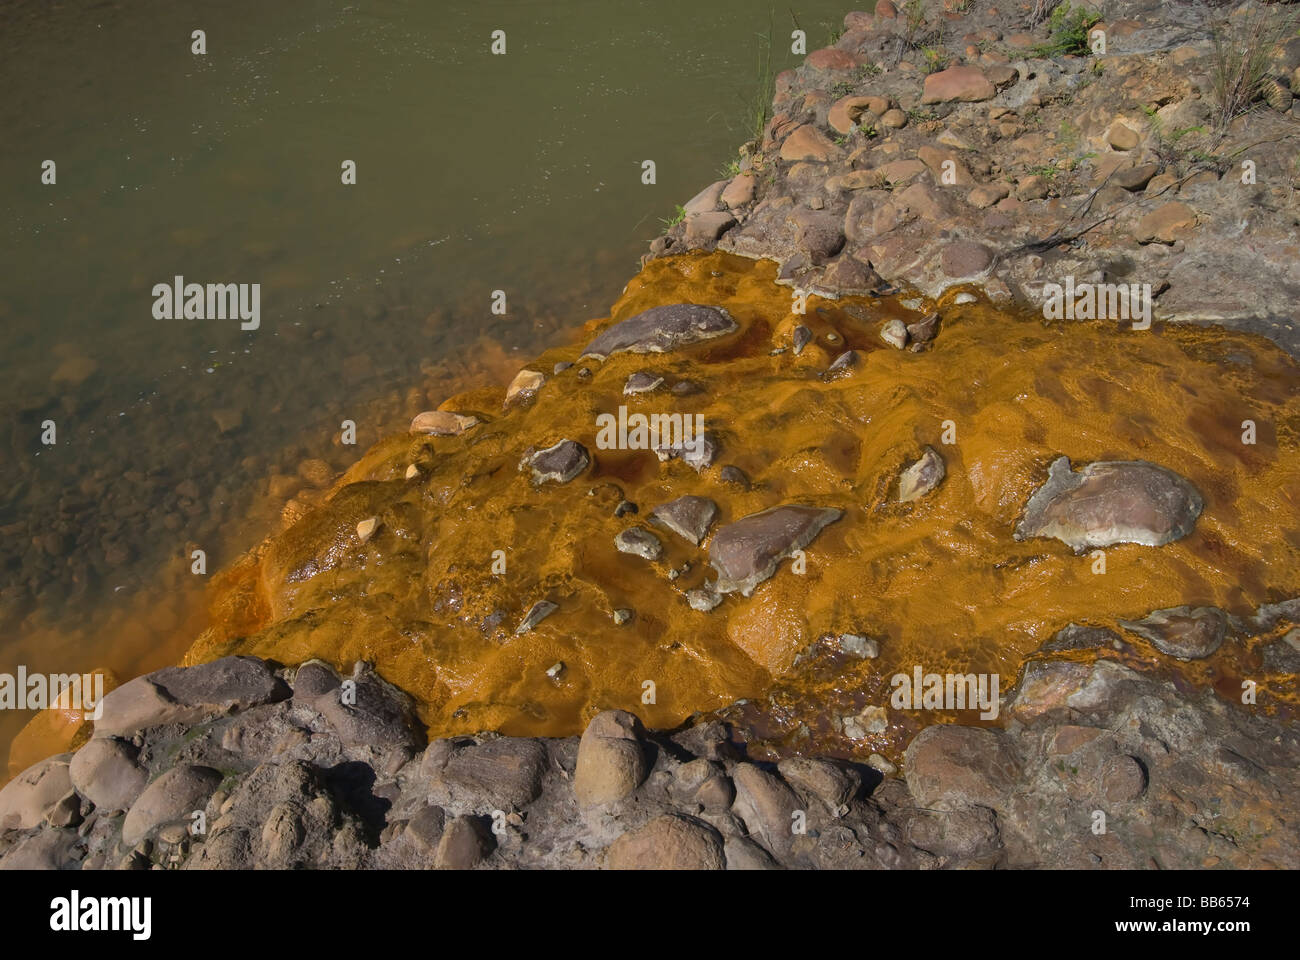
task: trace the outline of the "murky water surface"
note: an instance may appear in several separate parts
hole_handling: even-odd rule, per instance
[[[769,7],[746,0],[377,2],[205,3],[182,0],[55,4],[30,0],[0,7],[0,237],[4,261],[0,308],[0,669],[67,672],[105,667],[124,677],[174,661],[204,623],[192,551],[204,550],[209,575],[273,527],[287,500],[308,500],[386,430],[460,389],[509,377],[522,361],[614,302],[659,222],[711,180],[751,133],[744,118],[755,96],[771,97],[757,69],[769,29]],[[152,288],[179,275],[194,283],[260,283],[261,328],[246,332],[234,320],[154,319]],[[773,15],[772,71],[795,64],[788,42],[792,14],[819,46],[846,12],[842,0],[798,0]],[[30,713],[7,710],[0,715],[0,752]],[[345,418],[356,422],[356,447],[337,442]],[[507,34],[506,56],[489,54],[490,34]],[[507,314],[489,312],[493,290],[507,292]],[[341,163],[356,162],[356,186],[341,185]],[[206,56],[190,53],[195,29],[206,31]],[[646,159],[657,164],[657,184],[640,182]],[[55,184],[41,184],[44,160],[55,161]],[[54,422],[57,444],[42,445],[43,422]]]

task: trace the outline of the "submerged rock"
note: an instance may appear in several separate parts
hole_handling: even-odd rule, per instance
[[[687,591],[685,595],[688,604],[692,609],[702,612],[707,612],[717,607],[722,601],[723,597],[710,587],[701,587]]]
[[[854,350],[849,349],[840,354],[829,366],[823,375],[823,379],[829,381],[850,375],[859,362],[859,354]]]
[[[654,508],[651,513],[651,518],[685,539],[698,546],[719,513],[715,502],[707,498],[687,495]]]
[[[641,527],[630,527],[618,533],[614,538],[616,547],[619,552],[638,556],[651,561],[657,560],[663,553],[662,542],[649,531]]]
[[[828,525],[843,516],[843,510],[802,505],[782,505],[743,518],[720,529],[714,536],[709,549],[710,560],[719,575],[713,589],[720,593],[740,592],[748,597],[757,585],[773,576],[781,560],[808,545]]]
[[[520,470],[530,469],[533,481],[539,484],[547,482],[567,483],[585,471],[590,464],[590,457],[585,447],[575,441],[566,439],[521,460]]]
[[[648,353],[661,353],[671,351],[685,345],[725,335],[738,329],[738,324],[724,309],[694,304],[674,304],[651,308],[609,328],[588,344],[582,353],[582,357],[591,356],[603,360],[619,352]]]
[[[665,378],[645,371],[639,371],[630,375],[625,384],[623,392],[626,395],[634,395],[653,391],[663,384]]]
[[[1068,457],[1061,456],[1051,465],[1048,481],[1033,494],[1013,535],[1017,541],[1037,537],[1056,537],[1080,554],[1088,550],[1126,542],[1159,547],[1190,534],[1203,508],[1203,497],[1189,481],[1168,469],[1145,461],[1094,462],[1078,473],[1072,471]]]
[[[741,469],[733,465],[726,465],[719,471],[719,479],[724,483],[737,486],[746,491],[751,490],[751,481],[745,472]]]
[[[457,414],[449,411],[427,411],[417,415],[412,421],[409,432],[417,434],[427,434],[437,436],[453,436],[464,432],[474,426],[480,421],[474,416]]]
[[[910,339],[919,343],[927,343],[933,339],[937,330],[939,319],[938,313],[931,313],[919,321],[906,325],[905,329]],[[963,295],[958,295],[957,303],[967,302],[959,299]]]
[[[655,448],[655,454],[662,463],[674,459],[680,459],[698,472],[712,465],[719,453],[719,445],[715,436],[709,431],[688,441],[677,444],[662,445]]]
[[[1228,616],[1218,608],[1181,606],[1154,611],[1146,617],[1137,621],[1119,620],[1120,626],[1146,639],[1164,653],[1184,661],[1208,657],[1221,646],[1226,632]]]
[[[516,629],[516,635],[527,633],[539,623],[558,609],[558,605],[545,599],[534,604]]]
[[[926,446],[921,458],[908,466],[902,473],[899,480],[899,502],[909,502],[930,493],[941,483],[945,476],[945,465],[942,457],[931,446]]]

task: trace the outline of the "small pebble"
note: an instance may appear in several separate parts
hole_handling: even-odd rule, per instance
[[[622,625],[630,621],[633,616],[633,611],[628,608],[620,608],[613,611],[613,622],[617,625]]]
[[[360,521],[356,526],[356,532],[359,540],[363,545],[370,540],[376,531],[379,525],[379,519],[373,516]]]

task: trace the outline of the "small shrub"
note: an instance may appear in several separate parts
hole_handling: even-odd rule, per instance
[[[1230,19],[1213,29],[1213,49],[1211,76],[1217,113],[1216,126],[1221,132],[1238,116],[1247,111],[1261,95],[1268,76],[1269,64],[1276,46],[1296,28],[1297,18],[1294,13],[1282,14],[1269,6],[1255,8],[1240,17]]]
[[[1049,57],[1071,55],[1088,55],[1091,51],[1089,30],[1101,20],[1100,14],[1084,6],[1073,7],[1067,2],[1059,5],[1052,11],[1048,21],[1051,35],[1048,42],[1035,48],[1035,53],[1041,57]]]

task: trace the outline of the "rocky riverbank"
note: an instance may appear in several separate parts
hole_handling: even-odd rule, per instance
[[[743,148],[734,173],[689,201],[609,313],[496,388],[457,394],[374,446],[318,496],[285,504],[284,527],[217,578],[209,626],[177,667],[117,686],[94,723],[57,725],[57,751],[0,790],[0,866],[175,868],[266,866],[537,867],[1295,867],[1300,590],[1300,385],[1295,357],[1295,123],[1290,96],[1300,42],[1276,43],[1249,112],[1222,111],[1215,96],[1213,22],[1291,9],[1118,2],[1094,16],[953,2],[896,9],[883,0],[873,14],[849,13],[842,37],[779,78],[767,135]]]
[[[232,658],[135,679],[107,697],[104,722],[79,751],[44,760],[0,791],[0,866],[8,868],[120,869],[347,868],[945,868],[968,867],[1168,868],[1300,866],[1294,799],[1300,786],[1295,724],[1233,708],[1206,691],[1195,694],[1112,662],[1079,663],[1058,653],[1115,639],[1075,630],[1053,642],[1054,655],[1032,661],[1002,730],[947,724],[926,728],[905,751],[903,776],[878,756],[867,765],[790,756],[776,764],[755,763],[727,725],[713,720],[675,731],[647,732],[632,713],[611,710],[594,716],[581,738],[533,739],[486,734],[425,742],[409,698],[361,665],[344,679],[319,661],[286,672],[254,658]],[[1300,615],[1294,605],[1261,612],[1262,623]],[[1294,673],[1300,653],[1279,642],[1275,652]]]

